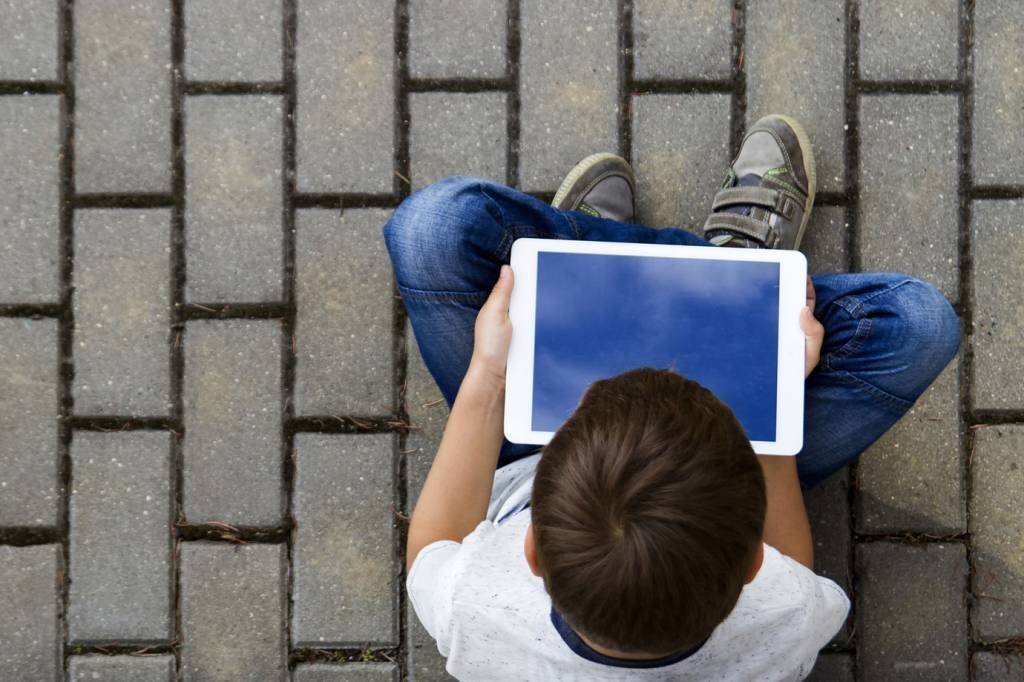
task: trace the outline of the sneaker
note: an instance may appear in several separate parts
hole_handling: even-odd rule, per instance
[[[735,247],[781,249],[798,249],[811,212],[815,194],[815,167],[813,153],[808,136],[800,124],[788,116],[770,115],[757,121],[745,136],[738,154],[730,166],[727,178],[713,200],[712,212],[704,224],[704,237],[716,245]]]
[[[631,167],[622,157],[609,153],[598,153],[583,159],[572,169],[560,185],[551,205],[559,209],[576,211],[593,216],[629,223],[634,222],[635,210],[635,180]]]

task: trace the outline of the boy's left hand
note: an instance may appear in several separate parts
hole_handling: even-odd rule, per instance
[[[811,278],[808,276],[806,286],[806,307],[801,311],[800,320],[801,329],[805,335],[805,379],[811,373],[819,361],[825,331],[823,326],[814,316],[816,301],[816,293]]]
[[[475,367],[490,378],[497,380],[503,385],[505,380],[507,358],[512,332],[512,326],[508,314],[511,295],[514,283],[514,277],[510,266],[502,265],[499,278],[486,302],[478,313],[475,324],[474,347],[470,367]]]

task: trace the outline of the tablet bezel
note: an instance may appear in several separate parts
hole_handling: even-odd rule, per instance
[[[509,314],[514,329],[508,357],[504,417],[505,438],[514,443],[547,444],[555,432],[532,430],[532,404],[536,307],[537,257],[539,252],[551,252],[680,258],[714,260],[774,262],[780,265],[778,364],[777,370],[776,439],[772,441],[750,441],[755,453],[770,455],[795,455],[801,450],[803,443],[805,337],[799,325],[799,314],[805,304],[807,265],[805,256],[798,251],[784,250],[734,249],[699,246],[522,238],[514,241],[511,252],[511,265],[515,278]]]

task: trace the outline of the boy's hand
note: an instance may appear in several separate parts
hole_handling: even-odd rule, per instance
[[[816,300],[816,295],[812,280],[808,276],[806,287],[806,307],[801,311],[800,320],[800,326],[806,337],[805,350],[805,378],[811,373],[819,361],[824,337],[824,326],[813,316]]]
[[[512,333],[512,327],[508,314],[511,294],[513,289],[514,281],[512,270],[509,265],[502,265],[499,278],[490,295],[478,314],[475,325],[474,347],[470,367],[482,372],[489,378],[497,380],[504,386],[507,357]]]

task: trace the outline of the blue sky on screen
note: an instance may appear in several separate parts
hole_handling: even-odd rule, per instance
[[[568,418],[589,384],[640,366],[671,369],[708,387],[733,410],[752,440],[775,440],[779,267],[776,263],[726,261],[546,252],[538,253],[533,412],[533,430],[554,431]]]

